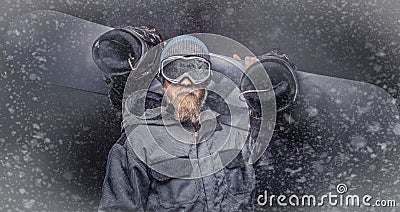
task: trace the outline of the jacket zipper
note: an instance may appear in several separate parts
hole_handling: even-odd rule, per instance
[[[198,158],[199,160],[198,144],[199,146],[198,137],[198,131],[195,131],[194,133],[195,143],[196,153],[196,157],[198,162],[198,166],[200,171],[201,176],[202,174],[200,166]],[[201,179],[203,186],[202,185],[205,197],[207,211],[208,209],[208,205],[207,194],[205,189],[205,185],[203,177]]]

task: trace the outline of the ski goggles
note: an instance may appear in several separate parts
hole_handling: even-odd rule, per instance
[[[182,79],[186,77],[190,79],[193,84],[199,84],[206,81],[210,77],[211,73],[210,62],[205,59],[201,57],[195,56],[172,56],[165,59],[161,62],[161,73],[164,78],[169,81],[173,83],[179,83]]]

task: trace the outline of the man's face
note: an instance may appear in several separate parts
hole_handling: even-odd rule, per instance
[[[201,109],[202,104],[205,97],[205,90],[199,86],[194,84],[187,78],[183,78],[179,83],[172,83],[166,80],[165,79],[164,85],[165,93],[167,96],[168,103],[172,103],[175,109],[175,114],[177,118],[180,122],[189,122],[193,123],[197,122],[200,115]]]

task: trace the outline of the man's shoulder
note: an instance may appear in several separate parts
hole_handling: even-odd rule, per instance
[[[126,154],[126,150],[125,145],[127,138],[125,133],[123,132],[118,140],[114,143],[109,152],[109,159],[111,159],[115,158],[115,156],[119,155],[119,157]]]
[[[111,148],[109,152],[108,159],[108,160],[110,164],[114,164],[114,166],[118,164],[124,167],[131,166],[135,165],[135,166],[139,164],[140,166],[144,167],[136,153],[136,152],[132,147],[132,146],[127,138],[127,135],[123,132],[120,137],[117,141]]]
[[[123,131],[120,137],[114,145],[115,146],[119,147],[120,146],[124,146],[127,139],[125,131]]]

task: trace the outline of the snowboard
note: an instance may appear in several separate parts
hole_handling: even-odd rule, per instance
[[[27,76],[31,80],[37,80],[42,83],[48,83],[69,88],[78,89],[84,91],[106,95],[108,88],[102,79],[103,73],[99,71],[91,56],[92,46],[97,37],[112,28],[71,16],[60,12],[43,10],[25,14],[15,19],[10,25],[6,38],[6,43],[5,47],[8,58],[8,62]]]

